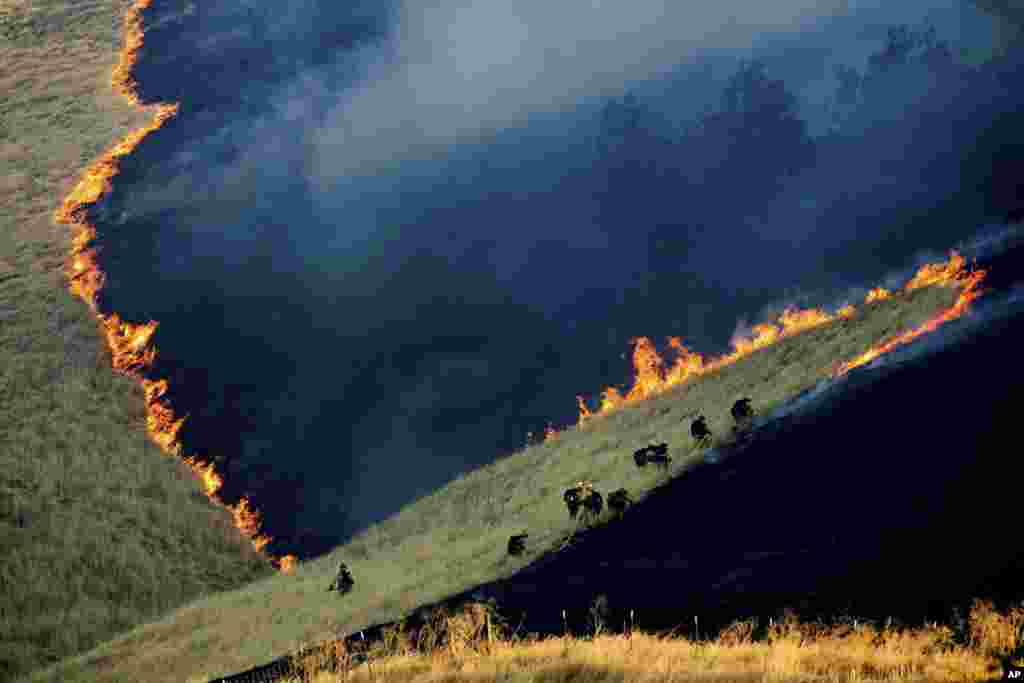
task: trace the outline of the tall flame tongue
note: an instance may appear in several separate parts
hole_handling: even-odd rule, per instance
[[[874,303],[872,302],[888,299],[891,297],[891,291],[880,287],[870,290],[865,299],[865,304]]]
[[[168,383],[166,379],[152,379],[158,352],[151,342],[158,325],[156,321],[140,324],[124,321],[115,313],[104,313],[99,309],[98,296],[105,284],[105,275],[101,266],[101,246],[96,227],[89,220],[90,209],[112,191],[112,180],[118,174],[121,159],[134,151],[147,136],[160,128],[178,113],[178,104],[158,104],[151,123],[132,132],[92,163],[83,173],[81,179],[53,215],[56,222],[71,226],[74,233],[65,271],[70,291],[85,301],[99,320],[112,356],[114,369],[137,379],[144,389],[147,411],[147,430],[150,436],[165,452],[180,457],[191,467],[209,498],[229,509],[239,530],[283,572],[292,572],[298,559],[293,555],[275,556],[265,549],[271,539],[262,529],[262,517],[246,496],[232,505],[219,496],[225,480],[212,461],[195,455],[185,456],[178,434],[187,417],[177,414],[166,398]],[[112,87],[140,109],[144,108],[133,73],[144,38],[142,13],[152,4],[152,0],[135,0],[124,16],[124,45],[111,77]]]
[[[755,325],[750,334],[732,339],[732,352],[710,360],[686,348],[678,337],[670,337],[667,342],[676,358],[670,367],[659,354],[650,339],[643,337],[632,340],[634,375],[633,386],[625,393],[614,387],[603,389],[599,408],[591,411],[581,396],[577,397],[579,411],[578,426],[582,426],[595,416],[607,413],[627,404],[640,401],[701,376],[721,369],[760,349],[770,346],[781,340],[838,319],[849,319],[857,313],[854,305],[845,305],[832,314],[820,309],[805,309],[787,308],[775,320]],[[963,315],[972,301],[981,295],[980,285],[985,273],[981,270],[965,273],[965,259],[953,250],[947,262],[924,265],[902,289],[907,293],[927,286],[940,285],[961,287],[962,291],[956,303],[921,325],[881,343],[857,357],[835,368],[834,374],[838,376],[926,333],[951,320]],[[864,305],[891,298],[894,294],[883,288],[869,290]]]
[[[582,426],[592,417],[609,412],[627,404],[641,401],[705,374],[716,371],[760,349],[771,345],[782,339],[830,322],[834,319],[853,315],[853,308],[849,306],[831,314],[821,309],[806,309],[786,308],[775,321],[755,325],[749,336],[739,336],[732,340],[733,352],[717,358],[709,359],[687,348],[679,337],[670,337],[667,342],[675,357],[670,367],[659,354],[650,338],[642,337],[632,340],[635,377],[632,387],[624,393],[615,387],[606,388],[602,393],[600,407],[594,412],[586,406],[582,397],[577,397],[580,411],[578,425]]]

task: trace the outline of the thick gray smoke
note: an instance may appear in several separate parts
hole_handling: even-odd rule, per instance
[[[704,52],[734,53],[747,51],[773,33],[796,35],[841,10],[840,4],[813,0],[785,0],[770,3],[730,0],[712,3],[674,2],[670,0],[569,0],[553,3],[542,0],[523,0],[519,2],[443,0],[429,3],[407,1],[400,9],[397,28],[381,48],[366,51],[364,79],[342,97],[315,138],[317,147],[316,173],[328,179],[367,174],[411,158],[425,158],[452,143],[469,142],[496,129],[527,124],[531,118],[574,108],[590,98],[619,94],[630,82],[653,79]]]

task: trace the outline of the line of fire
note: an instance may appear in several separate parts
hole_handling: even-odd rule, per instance
[[[592,411],[585,403],[583,397],[577,397],[579,408],[578,427],[596,416],[606,414],[623,406],[647,399],[706,374],[715,372],[759,350],[806,331],[842,319],[849,319],[857,315],[857,308],[847,304],[832,314],[821,308],[807,309],[787,308],[774,320],[755,325],[750,335],[733,339],[731,352],[715,358],[707,358],[687,348],[678,337],[668,338],[668,345],[675,355],[675,361],[669,366],[649,338],[641,337],[633,340],[634,379],[631,387],[624,392],[612,386],[603,390],[599,407]],[[864,305],[908,294],[923,287],[936,286],[954,287],[960,290],[958,298],[951,306],[919,325],[880,342],[856,357],[835,366],[831,371],[832,377],[838,377],[937,328],[943,324],[962,316],[983,292],[981,285],[986,275],[985,270],[969,268],[964,257],[954,250],[947,261],[925,265],[896,293],[882,288],[873,288],[865,297]],[[548,431],[548,437],[556,436],[557,432]]]

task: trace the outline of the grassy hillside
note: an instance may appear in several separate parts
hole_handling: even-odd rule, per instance
[[[541,555],[557,550],[574,529],[561,500],[562,489],[579,479],[590,478],[602,492],[625,486],[638,500],[664,478],[678,473],[702,459],[688,433],[689,415],[702,410],[719,441],[728,437],[730,403],[741,394],[751,396],[758,411],[764,411],[818,382],[838,362],[855,356],[882,339],[920,323],[954,303],[958,291],[944,287],[928,287],[862,306],[855,316],[818,327],[746,356],[734,364],[648,400],[590,420],[585,428],[569,430],[467,475],[373,527],[327,557],[301,564],[293,576],[274,576],[239,589],[200,600],[39,675],[32,680],[90,681],[203,679],[249,668],[292,650],[296,645],[398,618],[421,605],[434,602],[488,580],[508,576]],[[630,456],[636,446],[654,439],[668,442],[675,459],[669,474],[635,467]],[[325,600],[325,589],[340,558],[347,561],[358,581],[346,600]],[[504,547],[509,535],[526,529],[531,533],[527,554],[510,559]]]
[[[151,119],[111,90],[109,80],[121,41],[120,20],[127,3],[116,0],[0,0],[0,634],[0,680],[86,649],[131,626],[199,596],[239,585],[270,570],[232,526],[230,517],[201,496],[190,470],[162,454],[145,436],[143,396],[133,381],[114,374],[94,319],[83,304],[68,293],[61,271],[70,236],[52,222],[52,213],[87,163],[126,133]]]
[[[561,501],[561,489],[580,478],[591,478],[604,492],[624,485],[638,499],[663,479],[701,460],[691,443],[686,417],[701,409],[719,438],[727,433],[729,405],[743,393],[763,412],[817,382],[835,362],[853,357],[879,340],[929,318],[957,298],[953,289],[928,288],[865,306],[860,314],[784,341],[657,398],[600,417],[464,477],[369,530],[328,557],[301,565],[294,576],[273,575],[233,527],[230,516],[205,500],[188,468],[163,455],[145,436],[142,392],[131,379],[116,375],[90,312],[67,292],[61,272],[69,237],[51,221],[52,212],[87,162],[132,129],[149,122],[151,114],[135,110],[108,87],[120,42],[118,22],[126,1],[0,0],[0,633],[0,680],[102,644],[30,677],[35,680],[84,681],[195,680],[243,669],[293,649],[298,644],[395,618],[417,606],[515,571],[543,554],[555,551],[573,531]],[[670,443],[675,460],[670,474],[636,469],[628,456],[637,445],[656,438]],[[362,579],[346,601],[324,600],[324,590],[339,557]],[[507,536],[526,529],[531,533],[528,554],[512,560],[503,552]]]

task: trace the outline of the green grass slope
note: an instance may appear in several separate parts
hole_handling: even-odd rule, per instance
[[[752,354],[727,367],[658,396],[591,420],[584,429],[570,429],[540,445],[532,446],[464,476],[369,529],[328,556],[300,565],[294,576],[276,575],[239,589],[204,598],[33,677],[36,681],[199,681],[249,668],[293,650],[298,645],[396,619],[421,605],[435,602],[484,582],[508,576],[543,555],[556,551],[574,529],[560,496],[564,488],[581,478],[592,479],[603,492],[626,486],[638,499],[669,476],[677,475],[703,456],[693,448],[686,417],[700,409],[720,441],[727,437],[732,422],[728,412],[734,398],[747,394],[762,413],[819,382],[836,362],[849,359],[895,333],[917,325],[955,302],[957,289],[929,287],[861,307],[856,316],[807,331]],[[669,443],[674,459],[669,473],[636,468],[630,457],[634,449],[655,439]],[[339,559],[347,561],[357,579],[356,589],[342,600],[324,592]],[[509,535],[529,529],[530,544],[524,556],[511,559],[504,548]]]
[[[202,496],[191,472],[147,441],[142,393],[132,380],[114,374],[95,321],[83,303],[67,293],[61,270],[70,235],[53,223],[51,215],[89,160],[151,117],[135,110],[109,87],[109,78],[121,43],[120,20],[128,3],[117,0],[0,0],[0,635],[0,681],[71,655],[198,596],[237,586],[271,571],[233,527],[229,516]]]

